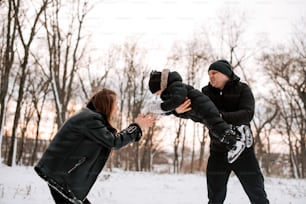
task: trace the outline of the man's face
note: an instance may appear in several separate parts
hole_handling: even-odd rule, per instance
[[[220,89],[223,89],[226,83],[229,79],[229,77],[218,71],[214,70],[211,70],[208,72],[210,83],[213,87]]]

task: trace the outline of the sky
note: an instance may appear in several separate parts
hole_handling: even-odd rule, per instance
[[[166,48],[171,45],[174,40],[184,39],[192,35],[193,32],[203,25],[212,28],[216,25],[216,20],[219,14],[226,10],[233,14],[245,12],[246,16],[248,39],[253,40],[267,36],[269,40],[276,42],[283,42],[290,38],[292,34],[292,24],[298,22],[302,16],[306,17],[305,11],[306,7],[306,1],[300,0],[216,0],[212,1],[206,0],[132,0],[128,1],[120,0],[98,0],[94,8],[90,13],[88,19],[94,28],[93,37],[102,46],[112,42],[119,42],[123,40],[128,36],[141,36],[152,49]]]
[[[254,50],[259,47],[256,45],[267,46],[273,44],[285,43],[289,42],[294,33],[293,25],[298,23],[302,17],[306,18],[305,10],[306,8],[306,1],[300,0],[218,0],[211,1],[207,0],[103,0],[96,0],[93,8],[87,17],[87,31],[91,36],[90,40],[91,48],[95,50],[99,53],[108,49],[112,43],[121,45],[129,39],[137,39],[138,44],[146,48],[148,52],[147,59],[148,66],[158,70],[164,68],[167,64],[167,57],[171,50],[174,43],[182,43],[193,37],[194,33],[199,33],[204,27],[209,36],[214,36],[219,27],[217,21],[220,15],[224,14],[225,11],[236,16],[242,16],[243,12],[245,16],[245,27],[244,40],[248,50]],[[92,57],[95,60],[102,56],[98,54]],[[218,46],[216,42],[211,46]]]
[[[166,173],[162,174],[146,172],[126,172],[119,169],[115,169],[111,172],[106,169],[104,169],[97,179],[87,198],[94,204],[106,203],[107,204],[202,204],[208,202],[207,197],[206,178],[204,174],[170,174]],[[51,197],[47,184],[34,172],[33,167],[20,167],[22,166],[8,167],[0,164],[0,204],[54,204]],[[271,204],[302,204],[306,203],[306,179],[290,179],[265,177],[265,189]],[[225,204],[241,204],[250,203],[236,176],[231,176],[228,185],[228,191]]]

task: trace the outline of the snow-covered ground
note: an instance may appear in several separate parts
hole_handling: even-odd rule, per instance
[[[207,195],[205,174],[160,174],[140,172],[125,172],[117,169],[112,172],[103,171],[91,191],[88,197],[93,204],[192,204],[202,204],[207,203]],[[0,168],[0,204],[52,204],[54,203],[51,197],[46,183],[37,176],[32,167],[9,167],[2,165]],[[267,193],[271,204],[306,204],[306,179],[293,179],[265,178],[265,184]],[[242,204],[249,203],[248,199],[236,177],[232,176],[229,181],[227,198],[225,204]]]

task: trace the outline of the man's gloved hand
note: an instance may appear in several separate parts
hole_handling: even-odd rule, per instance
[[[162,101],[158,101],[156,100],[154,101],[149,101],[145,103],[143,108],[141,112],[141,113],[146,114],[150,113],[155,114],[164,114],[168,112],[161,109],[161,105]]]
[[[237,131],[236,132],[234,128],[230,129],[228,129],[220,140],[222,143],[226,144],[227,149],[229,149],[229,150],[233,148],[237,141],[240,140],[240,135]]]

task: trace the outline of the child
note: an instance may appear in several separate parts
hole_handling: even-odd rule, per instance
[[[233,163],[245,149],[245,134],[249,134],[249,127],[244,125],[237,127],[233,127],[225,122],[220,116],[220,113],[212,101],[200,91],[189,85],[182,83],[182,79],[179,73],[175,72],[171,72],[167,69],[165,69],[161,72],[157,71],[151,71],[149,82],[149,88],[152,93],[160,96],[162,101],[158,102],[154,101],[144,107],[143,113],[168,114],[173,114],[179,117],[194,120],[192,121],[203,123],[210,131],[214,137],[215,137],[223,143],[229,151],[227,157],[229,163]],[[191,100],[191,110],[181,114],[176,113],[175,109],[181,105],[187,98]]]

